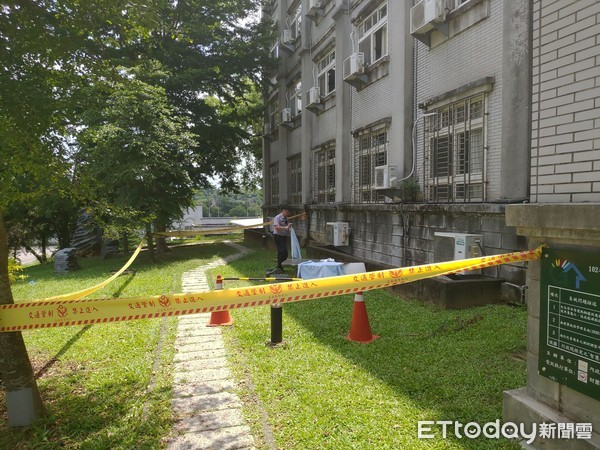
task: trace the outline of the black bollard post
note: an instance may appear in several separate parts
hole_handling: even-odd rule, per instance
[[[271,304],[271,335],[270,346],[276,346],[283,342],[282,335],[282,316],[283,304],[281,303]],[[282,282],[289,281],[290,278],[284,276],[280,278],[278,275],[278,279],[274,282]],[[269,276],[269,271],[266,272],[265,278]]]
[[[271,345],[275,345],[282,342],[282,304],[271,305]]]

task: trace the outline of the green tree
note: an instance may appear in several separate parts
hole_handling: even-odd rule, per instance
[[[17,1],[4,1],[0,10],[0,304],[12,304],[13,300],[8,273],[8,253],[7,233],[4,223],[4,212],[16,203],[34,204],[54,186],[55,177],[64,175],[68,153],[66,144],[60,139],[79,105],[78,94],[92,68],[103,63],[103,58],[115,47],[108,42],[130,36],[135,30],[120,1],[105,0],[101,2],[91,1],[82,5],[78,0],[32,0],[27,2]],[[20,332],[0,332],[0,372],[8,401],[9,425],[28,425],[44,411],[27,352]],[[28,186],[39,186],[35,189],[20,190],[26,179]],[[127,3],[134,12],[137,6],[135,0]]]
[[[193,134],[187,131],[184,123],[168,102],[164,88],[149,84],[139,79],[136,72],[122,69],[120,80],[99,87],[102,92],[110,92],[100,110],[89,112],[93,119],[88,121],[89,125],[78,137],[80,148],[77,156],[78,174],[90,188],[88,201],[94,204],[96,210],[117,215],[122,220],[127,219],[133,224],[145,223],[152,256],[153,245],[151,223],[159,230],[181,214],[181,209],[192,205],[193,190],[195,185],[189,174],[193,170],[191,152],[192,147],[195,143]],[[153,70],[160,70],[155,65]]]
[[[56,69],[66,56],[59,43],[67,33],[42,2],[4,2],[0,11],[0,275],[0,304],[12,304],[13,300],[8,272],[8,261],[9,251],[3,213],[14,201],[27,201],[41,192],[20,192],[19,187],[24,179],[34,183],[50,178],[57,164],[57,149],[54,132],[60,128],[60,119],[57,112],[65,106],[55,95],[67,86],[70,74],[65,66],[61,71]],[[21,333],[17,332],[0,333],[0,370],[8,403],[9,425],[27,425],[42,413],[44,409]]]
[[[30,180],[21,180],[20,192],[31,194],[24,198],[15,200],[7,207],[5,220],[9,239],[9,246],[14,249],[24,248],[34,255],[41,264],[46,263],[48,259],[47,250],[50,239],[56,236],[58,243],[58,249],[68,247],[77,223],[77,218],[80,207],[73,193],[72,180],[67,174],[60,175],[54,172],[52,179],[39,181],[34,183]],[[33,194],[40,191],[45,192],[43,196]]]
[[[162,0],[147,34],[141,39],[123,47],[121,63],[137,66],[143,58],[156,59],[169,74],[154,83],[161,83],[178,113],[185,116],[189,128],[197,137],[193,152],[194,171],[189,175],[205,187],[213,176],[218,178],[221,188],[235,190],[245,182],[254,184],[260,173],[262,133],[261,69],[272,67],[274,63],[267,51],[274,38],[270,24],[247,20],[255,13],[260,2],[256,0],[196,0],[178,1]]]
[[[205,186],[213,176],[221,177],[222,187],[234,189],[240,184],[240,162],[260,163],[259,127],[260,115],[260,68],[270,64],[267,51],[272,39],[265,24],[243,24],[257,5],[258,0],[159,0],[123,2],[119,0],[32,0],[25,2],[15,0],[3,2],[0,15],[0,305],[13,303],[8,276],[8,246],[3,214],[15,204],[32,205],[52,191],[62,177],[74,175],[74,193],[96,192],[94,207],[126,223],[155,221],[160,227],[181,213],[177,208],[191,201],[190,187]],[[20,332],[0,333],[0,370],[8,396],[16,395],[31,421],[44,411]],[[171,205],[164,199],[180,199]],[[81,143],[70,141],[81,136]],[[20,190],[26,180],[27,190]]]

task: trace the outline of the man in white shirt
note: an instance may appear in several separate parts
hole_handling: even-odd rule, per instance
[[[288,258],[287,240],[290,233],[291,224],[288,219],[290,213],[287,207],[282,207],[281,212],[273,219],[273,233],[277,249],[277,269],[283,271],[282,263]]]

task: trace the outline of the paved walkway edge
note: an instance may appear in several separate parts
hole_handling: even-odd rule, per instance
[[[172,409],[175,420],[172,436],[167,443],[167,450],[219,450],[254,449],[254,439],[241,411],[242,404],[237,395],[233,392],[235,385],[232,379],[225,353],[220,327],[206,327],[211,313],[204,313],[179,317],[177,335],[175,343],[174,374]],[[250,252],[247,248],[232,242],[224,242],[237,249],[238,253],[215,261],[183,274],[182,279],[183,292],[195,292],[209,290],[206,271],[224,265]]]

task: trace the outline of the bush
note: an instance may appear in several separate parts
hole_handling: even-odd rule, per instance
[[[17,260],[13,258],[8,258],[8,271],[9,281],[12,283],[18,280],[23,280],[27,278],[27,276],[22,274],[23,267],[21,265]]]

